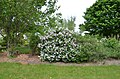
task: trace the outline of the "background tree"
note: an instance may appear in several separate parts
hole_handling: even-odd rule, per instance
[[[65,29],[70,29],[68,30],[74,31],[76,25],[75,22],[76,18],[71,16],[69,19],[64,19],[62,20],[62,24],[57,25]]]
[[[21,36],[22,36],[24,32],[28,31],[34,24],[34,20],[36,19],[35,17],[37,10],[34,5],[36,4],[36,3],[31,0],[32,1],[23,0],[25,1],[21,0],[20,1],[14,0],[1,0],[0,3],[2,6],[0,10],[1,10],[0,17],[1,22],[0,23],[1,27],[0,25],[1,34],[2,36],[4,32],[5,36],[4,37],[7,42],[7,48],[10,54],[11,52],[12,54],[13,49],[18,43],[19,41],[20,43]],[[31,5],[32,3],[33,2],[33,5]]]
[[[41,20],[37,22],[36,21],[36,25],[40,26],[39,27],[35,27],[34,30],[33,29],[29,36],[30,39],[28,40],[30,40],[29,45],[31,49],[32,53],[32,55],[35,55],[37,51],[37,46],[39,42],[39,38],[42,34],[42,36],[48,32],[49,30],[54,29],[57,27],[57,23],[61,23],[62,19],[61,17],[61,13],[57,13],[56,11],[60,8],[56,5],[57,1],[58,0],[47,0],[46,5],[45,3],[45,7],[44,5],[40,10],[39,8],[39,11],[43,11],[42,12],[39,19]]]
[[[52,21],[51,23],[52,19],[51,21],[52,16],[54,16],[53,12],[54,13],[58,8],[55,5],[56,2],[58,1],[54,0],[50,1],[52,0],[0,0],[0,33],[5,39],[7,43],[6,46],[7,44],[7,48],[10,54],[11,53],[14,51],[12,49],[19,44],[20,44],[21,40],[23,36],[23,34],[30,32],[35,32],[39,31],[43,32],[44,31],[44,27],[48,26],[52,26]],[[46,9],[44,10],[42,10],[45,5]]]
[[[120,34],[120,0],[97,0],[96,3],[94,3],[90,8],[89,7],[85,13],[85,16],[84,17],[86,21],[84,22],[85,23],[80,25],[80,29],[84,29],[85,30],[90,31],[91,34],[97,34],[108,37],[112,37],[116,35]],[[118,37],[117,35],[116,37]]]

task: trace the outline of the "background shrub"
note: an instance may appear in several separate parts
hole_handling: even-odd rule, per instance
[[[83,61],[81,62],[86,61],[95,61],[93,62],[103,60],[105,57],[104,51],[106,50],[103,50],[104,48],[103,44],[99,41],[101,40],[98,40],[98,36],[92,36],[88,35],[84,36],[80,36],[76,35],[78,36],[75,35],[75,36],[80,47],[79,50],[81,52],[79,52],[77,57],[78,61]]]
[[[106,39],[102,41],[104,48],[106,51],[103,53],[105,54],[107,58],[111,58],[120,59],[120,41],[115,39],[116,38],[109,38],[107,39]]]

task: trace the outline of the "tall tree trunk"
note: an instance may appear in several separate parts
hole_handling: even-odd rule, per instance
[[[36,50],[37,46],[36,44],[32,49],[32,55],[33,57],[36,53]]]
[[[6,29],[7,39],[6,37],[7,41],[7,50],[8,56],[12,55],[13,53],[13,43],[12,45],[13,41],[13,36],[11,35],[13,35],[11,30],[13,30],[12,27],[12,17],[13,19],[12,15],[9,19],[9,23]]]

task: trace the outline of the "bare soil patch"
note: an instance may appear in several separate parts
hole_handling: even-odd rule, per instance
[[[37,55],[36,56],[32,56],[29,54],[21,54],[14,58],[11,58],[7,57],[7,53],[0,53],[0,62],[11,62],[25,64],[49,64],[61,66],[96,66],[111,65],[119,65],[120,67],[120,60],[112,59],[105,60],[100,62],[94,63],[93,62],[89,63],[78,63],[80,64],[76,63],[69,63],[57,62],[53,63],[45,62],[41,62],[41,61]]]
[[[39,60],[38,56],[30,56],[30,54],[21,54],[14,58],[11,58],[7,57],[7,53],[1,53],[0,56],[0,62],[14,62],[24,64],[40,64],[40,58]]]

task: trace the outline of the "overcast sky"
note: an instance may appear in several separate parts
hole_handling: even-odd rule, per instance
[[[88,8],[94,3],[95,3],[96,0],[58,0],[58,5],[62,6],[61,7],[59,10],[60,13],[61,11],[63,18],[67,18],[66,19],[72,16],[75,16],[76,18],[76,22],[75,22],[78,29],[78,25],[84,22],[84,18],[81,16],[83,16],[85,11],[86,11],[86,8]]]

